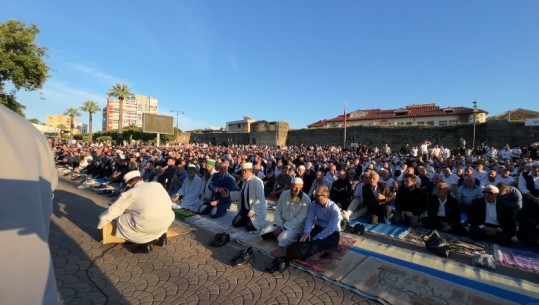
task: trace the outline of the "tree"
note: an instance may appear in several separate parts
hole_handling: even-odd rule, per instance
[[[28,121],[34,124],[41,124],[41,122],[36,118],[31,118],[33,119],[29,119]]]
[[[33,91],[41,88],[47,79],[49,70],[43,58],[47,56],[47,48],[38,46],[35,42],[36,35],[40,32],[38,28],[33,23],[26,27],[25,23],[11,19],[4,23],[0,23],[0,103],[24,117],[24,112],[25,106],[17,102],[14,94],[19,90]],[[7,83],[10,83],[14,89],[8,93],[5,92]]]
[[[74,108],[69,108],[64,112],[64,116],[65,115],[69,116],[71,120],[70,129],[71,135],[73,135],[74,124],[74,120],[75,116],[80,116],[78,109]]]
[[[89,139],[91,143],[93,139],[93,113],[95,113],[101,110],[101,109],[97,104],[97,103],[91,100],[88,100],[84,102],[82,107],[80,107],[80,111],[84,111],[89,113]]]
[[[122,141],[123,117],[124,100],[132,96],[133,95],[130,88],[125,84],[118,83],[112,87],[107,94],[110,97],[114,97],[118,98],[119,102],[119,114],[118,129],[118,133],[117,144],[121,144]]]

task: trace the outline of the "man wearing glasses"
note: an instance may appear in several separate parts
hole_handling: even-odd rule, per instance
[[[515,234],[515,228],[514,211],[502,203],[497,203],[497,197],[499,190],[496,186],[488,185],[483,190],[484,198],[479,198],[472,201],[472,205],[470,211],[470,222],[471,224],[469,233],[472,238],[476,240],[488,240],[510,248],[512,244],[512,238]]]
[[[316,191],[316,200],[311,202],[304,228],[303,233],[298,242],[290,246],[287,250],[287,257],[290,259],[298,259],[303,260],[321,251],[334,248],[339,245],[340,233],[340,227],[341,215],[339,207],[329,199],[329,188],[326,186],[319,186]]]

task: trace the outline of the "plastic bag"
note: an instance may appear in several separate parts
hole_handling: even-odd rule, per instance
[[[425,245],[427,249],[441,256],[446,258],[450,256],[455,250],[454,246],[448,241],[440,236],[436,230],[433,230],[425,240]]]

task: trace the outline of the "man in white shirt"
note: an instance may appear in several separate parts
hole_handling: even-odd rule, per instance
[[[187,168],[188,177],[184,181],[181,188],[173,198],[174,203],[181,199],[181,207],[187,210],[194,212],[198,212],[202,203],[201,196],[201,190],[203,186],[202,180],[196,173],[196,168],[194,165],[190,164]]]
[[[441,180],[449,185],[451,189],[451,193],[453,194],[457,194],[458,178],[455,174],[453,174],[450,166],[445,166],[442,170]]]
[[[487,239],[491,241],[510,248],[512,244],[512,238],[515,234],[516,225],[514,215],[514,210],[507,205],[497,202],[497,197],[499,190],[496,186],[488,185],[483,190],[484,198],[472,200],[472,205],[469,212],[470,228],[470,237],[476,240],[480,240]]]
[[[296,242],[303,232],[305,222],[311,200],[309,198],[302,190],[303,186],[303,180],[300,178],[294,178],[291,183],[291,189],[283,192],[278,201],[274,214],[274,219],[273,223],[263,228],[260,232],[260,236],[264,239],[276,239],[280,247],[286,247]]]

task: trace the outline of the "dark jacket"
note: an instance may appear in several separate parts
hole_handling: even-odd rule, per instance
[[[496,206],[497,219],[501,229],[508,234],[514,235],[516,226],[514,218],[514,211],[507,206],[497,201]],[[486,202],[484,198],[477,198],[472,201],[470,212],[470,223],[472,227],[477,227],[483,224],[485,220],[486,214]]]
[[[389,203],[394,200],[394,194],[391,190],[390,187],[383,183],[378,182],[377,185],[378,193],[383,195],[387,198],[382,201],[378,201],[375,197],[370,184],[365,184],[362,189],[363,195],[363,203],[370,208],[376,207],[384,204]]]
[[[411,189],[409,189],[403,186],[397,191],[395,201],[395,206],[396,210],[400,212],[407,211],[411,212],[415,215],[421,215],[425,211],[427,202],[427,198],[425,194],[421,190],[415,186]]]
[[[446,220],[450,224],[457,224],[461,222],[461,213],[457,199],[453,197],[448,195],[447,200],[444,206],[445,208]],[[438,196],[430,196],[428,201],[427,208],[427,217],[431,219],[436,219],[439,209],[440,204],[439,201]]]

